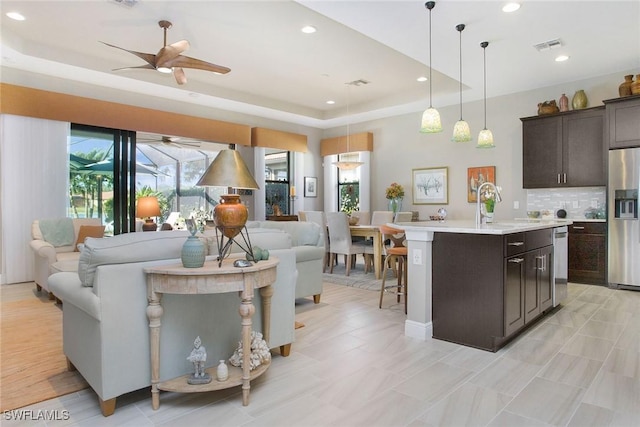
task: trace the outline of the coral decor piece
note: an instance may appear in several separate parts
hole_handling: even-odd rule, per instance
[[[265,363],[268,363],[271,359],[271,354],[267,344],[260,332],[252,331],[251,334],[251,342],[250,349],[251,353],[250,358],[250,371]],[[238,346],[234,353],[230,358],[229,361],[233,366],[239,367],[243,367],[243,350],[242,341],[239,341]]]

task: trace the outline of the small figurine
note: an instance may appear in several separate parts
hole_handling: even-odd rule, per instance
[[[560,111],[557,105],[555,100],[550,100],[552,101],[547,101],[538,104],[538,115],[554,114],[559,112]]]
[[[205,347],[201,345],[201,340],[199,336],[194,340],[194,347],[187,359],[194,364],[195,372],[188,378],[187,382],[190,384],[206,384],[211,382],[211,376],[205,372],[205,364],[207,355]]]

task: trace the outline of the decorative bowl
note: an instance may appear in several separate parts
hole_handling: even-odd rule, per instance
[[[348,220],[349,220],[349,225],[353,225],[351,226],[357,225],[359,221],[359,217],[355,217],[357,216],[352,217],[350,216]]]
[[[444,221],[445,217],[441,215],[430,215],[430,220],[435,221]]]
[[[527,211],[527,215],[528,217],[533,219],[541,217],[540,216],[540,211]]]

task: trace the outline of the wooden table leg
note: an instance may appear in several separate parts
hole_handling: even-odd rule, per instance
[[[382,250],[382,233],[378,232],[374,236],[374,266],[376,280],[381,278],[381,272]]]
[[[271,299],[274,292],[273,286],[271,285],[259,289],[262,299],[262,314],[263,336],[264,340],[269,344],[270,338],[271,306]]]
[[[160,359],[159,361],[160,349],[160,334],[161,318],[163,314],[163,309],[161,305],[162,294],[156,293],[151,290],[151,285],[148,285],[148,299],[147,316],[149,320],[150,336],[151,373],[152,408],[156,411],[159,407],[159,392],[158,385],[160,376],[159,371]]]
[[[239,311],[241,317],[242,331],[243,365],[242,384],[243,406],[247,406],[249,404],[250,382],[250,366],[251,344],[252,321],[252,317],[255,311],[255,307],[252,303],[252,299],[251,295],[247,296],[247,292],[242,292],[242,299]]]

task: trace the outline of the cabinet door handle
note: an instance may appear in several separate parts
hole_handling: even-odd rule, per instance
[[[513,263],[518,263],[518,264],[523,262],[525,260],[522,258],[512,258],[508,260],[508,262]]]
[[[508,246],[515,246],[517,247],[525,245],[523,244],[525,243],[521,241],[519,242],[510,242],[509,241]]]
[[[563,182],[566,183],[567,183],[566,174],[567,173],[563,173]]]
[[[540,267],[537,267],[537,269],[541,271],[545,271],[546,269],[546,256],[542,255],[540,256],[536,256],[536,260],[540,260]]]
[[[557,183],[560,184],[561,182],[561,175],[559,172],[557,175]]]
[[[575,230],[583,230],[586,228],[583,226],[573,226],[572,228]]]

